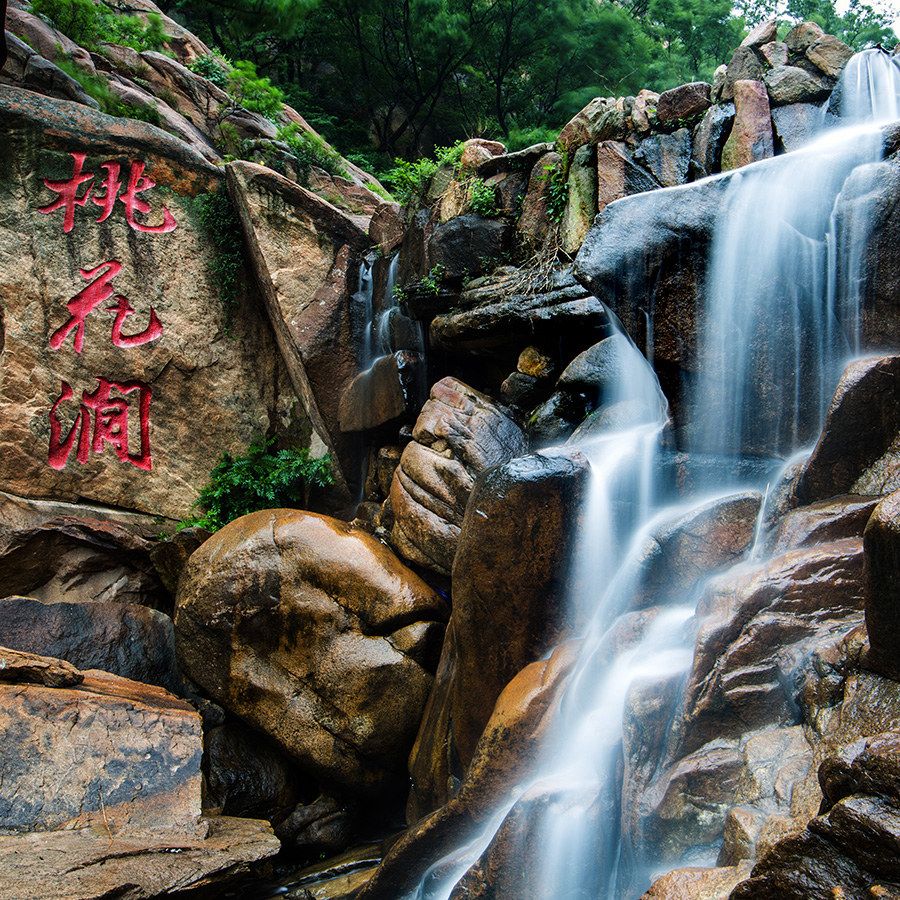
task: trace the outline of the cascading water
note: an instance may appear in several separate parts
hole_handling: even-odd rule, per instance
[[[703,415],[691,438],[691,448],[723,456],[722,473],[730,470],[726,457],[748,452],[784,456],[816,433],[844,363],[859,349],[859,295],[853,270],[866,235],[863,216],[849,229],[833,215],[841,189],[856,168],[881,157],[880,123],[900,117],[900,67],[882,51],[867,51],[852,58],[838,87],[839,112],[855,125],[835,128],[801,151],[751,166],[733,175],[711,250],[704,319],[709,324],[700,335],[700,369],[693,410]],[[554,727],[543,744],[537,769],[502,800],[478,833],[466,835],[466,843],[433,865],[412,896],[424,900],[448,900],[461,876],[480,858],[515,805],[536,792],[552,797],[533,824],[541,857],[528,860],[534,897],[564,900],[639,896],[655,871],[680,862],[642,858],[621,834],[621,760],[624,710],[630,688],[649,675],[655,681],[679,676],[690,664],[693,635],[690,626],[699,587],[686,597],[674,593],[644,626],[643,633],[614,652],[616,623],[631,610],[647,537],[663,522],[673,520],[701,502],[696,496],[680,507],[661,508],[663,493],[654,480],[654,462],[665,418],[658,381],[636,348],[621,381],[644,398],[648,415],[631,426],[579,445],[592,463],[592,484],[572,578],[573,585],[590,586],[589,596],[573,596],[575,609],[592,610],[583,629],[578,659],[565,687]],[[700,847],[691,862],[712,865],[716,851]],[[725,477],[704,487],[720,495],[729,486]]]

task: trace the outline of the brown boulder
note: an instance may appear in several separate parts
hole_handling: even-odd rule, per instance
[[[640,900],[726,900],[735,886],[747,878],[750,870],[749,864],[735,866],[712,868],[690,867],[673,870],[657,879]]]
[[[534,248],[540,247],[545,243],[555,224],[550,219],[548,211],[549,207],[550,174],[562,165],[562,157],[553,150],[540,157],[532,168],[517,225],[517,236],[518,240]]]
[[[179,654],[185,673],[213,699],[271,737],[311,775],[362,795],[378,792],[402,779],[405,761],[430,688],[433,645],[446,613],[443,601],[417,577],[402,566],[384,545],[343,522],[305,512],[273,509],[237,519],[216,534],[192,556],[180,583],[175,624]]]
[[[317,438],[336,456],[339,484],[348,491],[358,469],[353,445],[341,432],[339,421],[339,398],[357,372],[348,300],[355,284],[359,255],[368,245],[368,237],[347,216],[309,191],[262,166],[235,161],[227,166],[229,189],[241,217],[256,272],[281,352],[286,362],[295,391],[302,401]]]
[[[711,86],[705,82],[692,82],[667,90],[661,94],[657,102],[657,117],[661,125],[670,125],[681,124],[686,121],[694,119],[703,113],[711,104],[710,98]]]
[[[477,476],[487,469],[524,453],[527,446],[523,432],[501,408],[484,395],[449,376],[434,385],[413,430],[413,440],[404,451],[391,486],[391,500],[395,521],[391,537],[392,543],[405,558],[445,575],[450,575],[466,504]]]
[[[177,519],[187,515],[220,452],[242,453],[260,432],[304,431],[291,410],[296,406],[269,325],[240,263],[236,264],[234,294],[229,296],[215,273],[218,255],[197,215],[197,194],[214,194],[223,188],[221,174],[194,150],[160,129],[131,119],[109,117],[87,107],[0,85],[0,120],[8,162],[0,176],[0,190],[5,212],[0,228],[0,311],[3,351],[0,384],[0,488],[11,493],[116,506]],[[93,188],[93,203],[66,207],[61,193],[46,185],[70,180],[81,157],[84,153],[81,192]],[[103,164],[118,173],[108,216],[104,207]],[[129,178],[146,178],[135,203],[150,206],[146,217],[125,197]],[[67,306],[86,290],[81,300],[97,306],[82,324]],[[105,430],[94,412],[105,403],[117,414]],[[106,307],[116,296],[115,318]]]
[[[873,669],[900,681],[900,578],[900,491],[895,491],[878,504],[866,526],[864,538],[868,584],[866,599],[866,623],[870,644],[868,663]]]
[[[24,652],[0,646],[0,684],[35,684],[50,687],[63,687],[81,684],[84,680],[84,674],[67,662],[28,652]]]
[[[626,150],[625,145],[619,142],[605,141],[598,145],[596,150],[597,159],[598,209],[599,213],[609,204],[625,196],[655,189],[660,186],[645,170],[635,164]]]
[[[809,503],[846,493],[880,495],[900,487],[900,449],[897,445],[900,434],[900,356],[867,357],[850,363],[844,371],[828,411],[821,435],[801,474],[796,491],[801,502]]]
[[[748,164],[774,155],[774,147],[770,108],[765,86],[761,81],[741,79],[734,82],[735,121],[730,135],[723,148],[721,166],[722,171],[738,168]]]
[[[853,49],[833,35],[826,34],[809,45],[806,49],[806,57],[813,65],[830,78],[837,78],[854,53]]]
[[[743,40],[740,46],[745,47],[760,47],[775,40],[777,33],[777,19],[771,19],[757,24]]]
[[[372,215],[369,226],[368,234],[371,241],[380,248],[382,254],[387,257],[392,256],[402,243],[405,233],[405,229],[399,204],[391,202],[383,202],[377,207]]]
[[[468,171],[475,171],[484,163],[494,158],[504,155],[507,149],[501,142],[477,138],[473,138],[464,142],[459,164],[461,169]]]
[[[808,47],[826,35],[819,25],[810,21],[804,21],[793,27],[788,33],[785,38],[785,42],[789,50],[800,53],[804,53]]]
[[[422,375],[422,360],[420,355],[411,351],[399,351],[383,356],[376,360],[369,369],[359,373],[349,384],[341,396],[338,414],[341,432],[360,432],[375,428],[403,417],[413,408],[417,399],[416,390]]]
[[[571,619],[568,575],[579,512],[587,489],[590,468],[583,456],[526,456],[493,469],[479,479],[466,513],[453,572],[453,610],[437,676],[409,762],[413,788],[409,818],[414,819],[447,801],[462,778],[500,692],[520,669],[544,655],[558,640]]]

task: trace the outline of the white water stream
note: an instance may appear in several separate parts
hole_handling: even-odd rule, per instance
[[[691,438],[691,449],[723,456],[722,473],[729,455],[754,452],[786,456],[816,434],[844,364],[860,348],[860,299],[853,272],[867,234],[865,216],[839,227],[833,211],[843,185],[856,167],[881,159],[880,125],[900,118],[900,67],[885,52],[868,50],[849,61],[839,87],[841,116],[853,125],[833,128],[798,152],[752,165],[732,176],[711,251],[700,351],[701,371],[692,405],[702,413]],[[724,476],[678,507],[664,507],[656,460],[666,414],[654,372],[635,347],[622,378],[631,399],[637,386],[649,412],[644,423],[579,446],[592,463],[592,481],[571,584],[594,586],[587,594],[570,598],[585,624],[578,661],[566,685],[557,724],[542,748],[538,768],[503,799],[480,832],[433,865],[411,897],[420,900],[448,900],[460,878],[484,854],[509,812],[527,793],[578,794],[583,802],[548,802],[538,823],[540,859],[522,860],[532,874],[530,898],[561,900],[638,897],[647,886],[652,873],[680,861],[640,859],[622,836],[620,825],[623,716],[631,687],[647,678],[657,682],[686,671],[691,661],[693,637],[690,625],[697,596],[671,595],[637,638],[610,654],[610,639],[617,622],[631,607],[645,539],[662,522],[675,520],[691,508],[735,489]],[[837,282],[838,265],[851,275]],[[630,874],[619,873],[626,858]],[[714,856],[690,861],[712,863]]]

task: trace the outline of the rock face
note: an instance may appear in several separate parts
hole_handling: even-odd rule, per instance
[[[108,602],[139,604],[165,610],[171,608],[171,598],[156,571],[150,556],[156,545],[160,522],[149,517],[97,507],[22,498],[0,492],[0,597],[19,594],[50,602],[65,601],[77,603]]]
[[[358,464],[351,444],[341,432],[339,417],[340,397],[357,372],[349,300],[355,288],[360,254],[368,245],[367,235],[347,216],[308,190],[263,167],[244,162],[228,164],[228,187],[238,209],[275,334],[294,387],[315,430],[315,441],[325,446],[339,460],[338,475],[347,491]]]
[[[501,691],[519,670],[543,656],[559,639],[565,625],[571,622],[567,587],[574,536],[589,477],[588,462],[577,453],[567,456],[526,456],[488,471],[478,482],[466,514],[453,571],[453,611],[435,683],[410,760],[413,789],[408,816],[412,821],[447,801],[460,782]],[[516,553],[516,548],[529,547],[527,554]]]
[[[121,603],[51,603],[23,597],[10,597],[0,601],[0,646],[65,660],[80,669],[97,669],[147,684],[159,685],[177,693],[182,689],[177,669],[172,621],[164,614],[140,605]]]
[[[624,145],[620,142],[606,141],[597,146],[598,211],[602,211],[609,204],[628,195],[652,190],[659,186],[648,173],[633,162]]]
[[[5,834],[95,825],[115,833],[132,831],[167,832],[202,836],[199,823],[201,735],[199,715],[188,704],[160,689],[99,672],[89,672],[78,685],[0,684],[0,708],[10,740],[0,758],[2,790],[0,828]]]
[[[900,373],[900,356],[866,358],[850,363],[845,370],[832,400],[820,438],[801,474],[797,487],[797,496],[804,502],[812,502],[843,493],[880,495],[900,487],[900,385],[897,378]]]
[[[710,98],[711,86],[705,82],[691,82],[661,93],[657,102],[657,118],[662,125],[669,125],[693,119],[705,112],[710,107]]]
[[[413,430],[413,441],[405,448],[391,485],[391,504],[395,520],[391,537],[392,543],[406,559],[443,574],[450,574],[465,509],[477,475],[526,451],[525,435],[505,412],[485,396],[453,378],[446,378],[434,385]]]
[[[866,598],[866,624],[870,642],[869,665],[888,676],[900,680],[900,587],[897,576],[900,569],[900,491],[895,491],[878,504],[866,526],[864,537],[868,583]]]
[[[308,774],[362,795],[377,793],[401,778],[405,760],[432,682],[433,650],[447,614],[442,601],[419,579],[403,567],[381,543],[339,521],[307,513],[279,510],[256,513],[230,523],[193,554],[180,583],[175,624],[179,654],[185,673],[213,699],[274,739]]]
[[[3,322],[0,358],[0,488],[19,495],[79,499],[176,518],[186,515],[213,463],[209,450],[243,452],[257,434],[281,429],[296,405],[272,336],[250,284],[243,286],[238,262],[236,295],[230,298],[214,272],[215,254],[197,214],[198,195],[207,198],[223,190],[222,176],[203,157],[163,131],[135,120],[111,118],[84,106],[0,85],[0,125],[5,133],[0,188],[5,212],[0,229],[0,311]]]

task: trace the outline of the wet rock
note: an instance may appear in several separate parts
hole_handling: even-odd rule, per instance
[[[109,829],[111,833],[145,831],[202,836],[199,820],[201,736],[200,718],[190,705],[163,690],[101,672],[87,672],[76,685],[71,677],[51,681],[43,674],[39,684],[26,675],[23,684],[0,683],[0,705],[6,735],[17,737],[0,756],[2,802],[0,806],[0,829],[6,834],[90,826]]]
[[[660,94],[644,89],[639,92],[635,98],[631,113],[632,123],[637,131],[644,134],[650,132],[652,124],[656,124],[656,112]]]
[[[380,543],[338,520],[296,511],[274,510],[242,517],[218,532],[192,556],[180,584],[175,624],[179,655],[184,670],[208,696],[271,737],[299,763],[303,772],[363,795],[378,793],[402,778],[404,763],[433,678],[420,661],[446,614],[443,602]]]
[[[0,837],[0,899],[19,900],[23,897],[40,897],[44,900],[104,900],[112,896],[126,896],[135,900],[150,900],[194,886],[202,886],[246,874],[253,864],[277,853],[280,845],[267,822],[222,817],[205,820],[208,831],[204,838],[182,834],[145,832],[123,834],[109,833],[102,822],[97,829],[66,830]]]
[[[432,345],[446,349],[485,353],[504,348],[518,349],[524,341],[552,339],[573,335],[581,343],[593,333],[599,338],[606,332],[607,316],[602,303],[576,282],[569,268],[553,271],[545,278],[537,277],[535,285],[528,274],[516,269],[501,270],[494,275],[470,284],[463,294],[458,308],[439,315],[432,322],[430,332]]]
[[[560,227],[560,233],[563,249],[570,254],[577,252],[597,212],[598,185],[596,156],[593,146],[585,145],[576,150],[569,169],[567,204]]]
[[[399,351],[380,358],[368,369],[356,376],[347,387],[341,399],[339,411],[339,421],[342,432],[357,432],[369,430],[402,417],[411,411],[417,398],[416,391],[422,372],[422,361],[420,355],[411,351]]]
[[[866,624],[870,642],[869,665],[876,670],[900,681],[900,593],[897,576],[900,566],[900,491],[896,491],[879,503],[865,528],[865,545],[868,588],[866,599]]]
[[[707,82],[692,82],[663,92],[659,97],[657,104],[657,117],[661,126],[668,126],[685,123],[698,117],[709,108],[711,87]]]
[[[624,144],[607,140],[596,147],[597,159],[598,211],[602,211],[609,204],[628,195],[652,190],[660,186],[647,172],[633,162]]]
[[[797,486],[797,495],[801,502],[809,503],[844,493],[880,495],[900,487],[900,448],[897,443],[900,432],[900,356],[865,358],[848,364],[840,380],[826,418],[820,438],[805,466]]]
[[[770,108],[765,86],[761,81],[740,79],[734,83],[734,99],[736,111],[735,121],[730,135],[723,149],[721,167],[723,171],[737,168],[774,155],[774,149]]]
[[[531,344],[520,353],[517,362],[517,372],[539,379],[545,379],[550,377],[554,374],[555,365],[552,358]]]
[[[802,103],[811,103],[825,99],[830,94],[831,86],[823,80],[798,67],[787,65],[780,65],[765,73],[764,80],[772,106]]]
[[[634,158],[643,164],[661,186],[670,187],[685,183],[688,175],[691,153],[691,131],[686,128],[681,128],[671,134],[656,134],[644,139],[634,154]]]
[[[876,498],[851,495],[847,495],[829,500],[821,501],[791,510],[784,515],[768,544],[774,556],[790,550],[848,538],[860,538],[873,511],[878,502]]]
[[[412,827],[397,840],[373,877],[359,894],[359,900],[393,900],[415,889],[423,875],[449,851],[472,839],[498,802],[535,763],[541,739],[551,725],[555,709],[554,702],[574,660],[574,647],[564,646],[552,654],[549,659],[533,663],[521,671],[503,691],[479,741],[460,790],[448,803]]]
[[[644,608],[665,602],[674,602],[680,597],[687,600],[709,575],[735,564],[751,547],[762,496],[756,491],[728,496],[700,505],[672,521],[665,522],[649,534],[640,552],[641,568],[635,592],[635,608]]]
[[[806,48],[806,57],[813,65],[830,78],[837,78],[846,64],[853,55],[853,49],[832,35],[824,34]]]
[[[0,600],[0,646],[64,660],[81,669],[97,669],[137,681],[160,686],[177,693],[183,690],[177,668],[172,622],[166,614],[141,606],[124,603],[86,602],[82,603],[50,602],[23,597],[11,597]]]
[[[307,853],[325,854],[339,852],[350,845],[359,827],[359,810],[349,798],[341,800],[322,794],[312,802],[298,805],[276,828],[276,834],[287,845]]]
[[[784,152],[791,152],[809,142],[816,134],[820,127],[822,119],[822,111],[819,105],[812,103],[793,103],[789,105],[777,107],[772,110],[773,129],[776,140]]]
[[[428,255],[432,267],[440,267],[443,279],[458,280],[477,275],[492,268],[495,261],[502,256],[507,249],[511,238],[510,226],[502,220],[490,219],[473,214],[465,214],[435,227],[428,244]]]
[[[578,454],[563,456],[528,455],[488,471],[478,483],[467,510],[453,573],[453,612],[436,680],[409,763],[414,786],[410,807],[411,821],[447,801],[465,772],[501,691],[520,669],[543,656],[559,639],[569,619],[568,575],[574,535],[589,476],[588,462]],[[527,555],[516,552],[522,546],[530,547]]]
[[[358,371],[353,346],[348,297],[355,286],[357,255],[369,246],[367,235],[347,216],[306,189],[261,166],[239,161],[227,164],[229,190],[241,218],[257,276],[282,355],[285,359],[296,395],[300,397],[319,442],[329,449],[337,461],[336,474],[341,489],[348,491],[358,469],[354,445],[341,431],[339,405],[344,391]]]
[[[562,158],[558,153],[552,151],[544,154],[535,162],[530,174],[528,183],[516,229],[518,240],[528,246],[537,248],[543,245],[554,228],[554,224],[550,218],[548,209],[550,182],[549,173],[562,165]]]
[[[544,446],[564,441],[592,413],[606,404],[641,398],[629,395],[629,385],[623,383],[636,350],[627,337],[618,333],[606,338],[575,357],[562,373],[550,398],[534,411],[528,422],[528,433],[533,442]],[[636,410],[639,420],[647,421],[657,410],[641,409]]]
[[[222,174],[194,150],[162,130],[137,120],[110,117],[84,106],[0,84],[0,124],[7,139],[0,186],[5,211],[0,233],[0,315],[4,321],[0,416],[3,422],[0,487],[10,493],[119,507],[177,519],[187,515],[211,468],[210,450],[242,452],[260,432],[284,433],[286,427],[304,431],[283,365],[254,288],[239,264],[230,316],[223,286],[213,272],[216,252],[197,219],[194,196],[222,191]],[[131,160],[145,163],[144,175],[159,185],[141,196],[152,210],[134,221],[153,227],[164,223],[164,206],[174,221],[174,230],[155,234],[129,226],[122,202],[104,223],[96,221],[102,210],[92,204],[75,208],[70,231],[65,232],[64,210],[43,214],[38,211],[59,198],[43,181],[71,178],[75,163],[72,153],[85,153],[84,172],[93,173],[96,192],[104,161],[118,162],[126,179]],[[133,434],[128,453],[105,442],[81,464],[72,444],[51,456],[51,412],[56,401],[61,443],[85,421],[75,397],[105,389],[99,376],[114,384],[140,382],[149,401],[147,441],[141,440],[139,400],[131,393],[124,402]],[[112,256],[122,265],[108,289],[129,300],[135,311],[122,331],[129,336],[146,329],[152,307],[163,330],[156,341],[125,351],[112,344],[113,317],[106,310],[96,309],[87,320],[82,353],[74,352],[72,331],[56,352],[48,345],[51,336],[67,326],[66,304],[92,280],[80,274],[106,264]]]
[[[404,451],[391,486],[391,502],[395,519],[391,537],[393,545],[408,559],[442,574],[450,574],[467,502],[476,478],[480,473],[525,452],[527,443],[521,430],[504,411],[485,396],[455,379],[448,377],[435,384],[413,430],[413,440]]]
[[[697,178],[717,173],[720,169],[722,151],[731,131],[734,122],[735,110],[733,103],[716,104],[708,110],[694,130],[692,156],[692,167]]]
[[[171,598],[150,560],[160,528],[159,520],[146,516],[98,507],[24,498],[0,492],[0,596],[24,595],[48,602],[65,601],[79,603],[104,602],[139,604],[165,610],[171,608]]]
[[[156,572],[166,589],[174,599],[177,592],[178,582],[190,556],[211,536],[211,532],[194,526],[184,528],[158,542],[150,551],[150,557]]]

